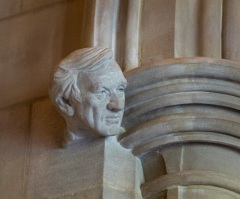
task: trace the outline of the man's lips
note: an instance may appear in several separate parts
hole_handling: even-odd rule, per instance
[[[119,116],[109,116],[107,117],[106,118],[106,123],[109,124],[119,124],[120,118]]]

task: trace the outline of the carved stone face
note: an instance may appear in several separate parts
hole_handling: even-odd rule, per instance
[[[95,131],[98,134],[103,136],[116,135],[120,133],[125,101],[125,95],[124,91],[127,83],[117,63],[113,60],[109,60],[105,65],[105,67],[92,72],[85,72],[80,75],[79,79],[78,84],[81,94],[81,103],[75,105],[74,109],[78,121],[84,124],[88,128]]]

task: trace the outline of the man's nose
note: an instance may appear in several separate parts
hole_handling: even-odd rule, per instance
[[[107,105],[107,109],[112,111],[117,112],[123,110],[124,106],[124,99],[118,97],[114,95],[115,96],[112,96],[108,104]]]

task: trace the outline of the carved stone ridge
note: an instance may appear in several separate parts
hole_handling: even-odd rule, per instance
[[[134,155],[138,157],[141,161],[144,173],[145,183],[141,186],[143,198],[149,199],[162,198],[219,198],[219,192],[223,193],[220,198],[240,198],[240,175],[239,171],[240,159],[239,153],[240,147],[240,65],[235,62],[210,58],[188,58],[184,59],[178,59],[166,60],[149,66],[141,67],[125,72],[125,76],[128,82],[128,87],[126,91],[126,104],[123,125],[127,132],[119,137],[119,141],[124,148],[131,149]],[[231,165],[226,163],[231,161]]]

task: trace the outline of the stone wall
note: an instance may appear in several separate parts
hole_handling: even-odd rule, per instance
[[[21,102],[39,98],[43,96],[47,96],[47,91],[49,75],[52,67],[64,56],[70,52],[80,47],[81,15],[83,7],[83,1],[77,0],[64,1],[62,0],[40,1],[29,0],[7,1],[1,1],[0,10],[0,60],[1,64],[0,73],[0,91],[1,95],[0,104],[0,108]]]
[[[237,38],[240,32],[239,24],[238,23],[240,2],[237,0],[173,0],[136,0],[120,1],[104,0],[100,1],[96,0],[92,0],[88,2],[85,21],[86,27],[83,31],[84,45],[97,45],[106,46],[112,48],[115,53],[115,57],[124,70],[128,70],[139,66],[150,65],[156,62],[166,59],[182,57],[210,57],[227,59],[235,61],[240,61],[239,57],[239,46]]]
[[[109,0],[46,0],[42,1],[24,0],[11,1],[3,0],[0,6],[0,61],[1,65],[0,72],[0,92],[2,96],[0,100],[0,108],[46,96],[49,76],[51,69],[61,58],[77,48],[91,46],[104,46],[112,48],[118,62],[125,71],[139,66],[148,65],[169,58],[204,56],[239,61],[239,52],[238,37],[240,30],[238,23],[238,9],[240,5],[239,0],[215,0],[211,1],[189,0],[170,1],[166,0],[113,1]]]
[[[62,58],[72,51],[81,47],[80,36],[82,25],[82,20],[83,0],[43,0],[39,1],[31,0],[4,0],[0,2],[0,92],[1,94],[0,105],[0,190],[1,198],[26,198],[28,182],[28,177],[29,158],[31,150],[31,132],[37,127],[33,121],[36,121],[35,115],[41,116],[38,112],[38,107],[46,107],[42,109],[42,117],[48,116],[50,124],[45,124],[48,130],[53,123],[54,118],[59,119],[55,112],[50,111],[46,111],[47,107],[41,100],[44,100],[48,94],[49,75],[52,68]],[[58,128],[53,127],[56,132],[64,125],[60,118],[60,124],[56,124]]]

